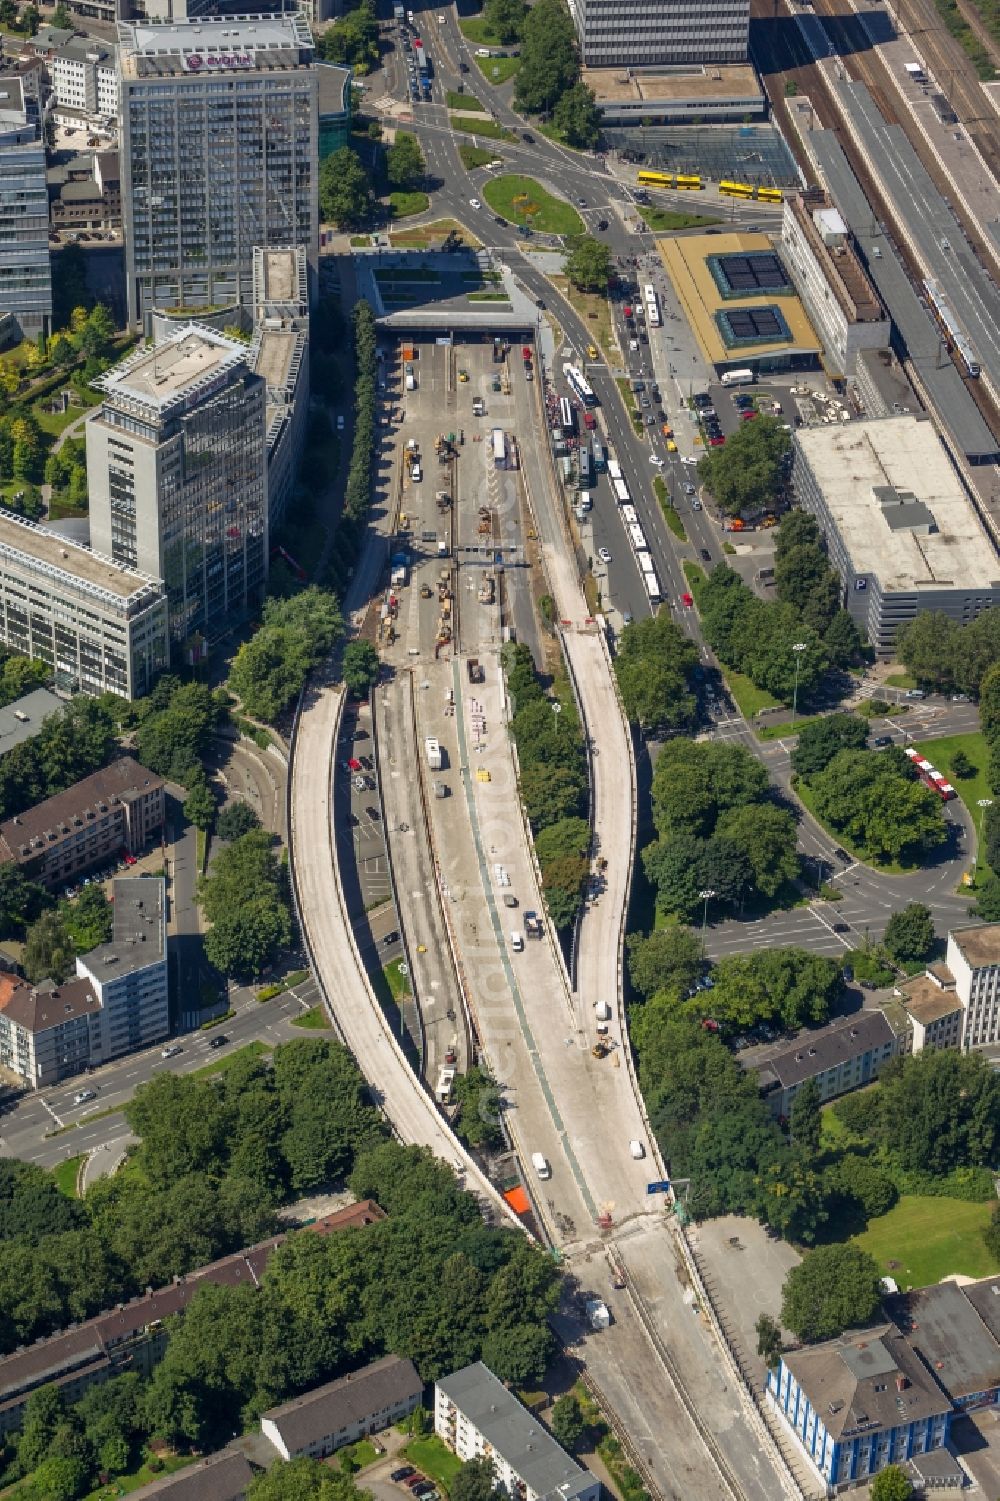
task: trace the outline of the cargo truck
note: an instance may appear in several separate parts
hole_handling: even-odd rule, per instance
[[[429,769],[433,771],[440,771],[443,765],[442,750],[439,742],[436,738],[428,737],[425,741],[425,752]]]

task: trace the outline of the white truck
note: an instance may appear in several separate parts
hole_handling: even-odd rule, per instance
[[[441,771],[443,764],[442,751],[438,738],[428,737],[425,741],[425,752],[429,769],[433,771]]]
[[[585,1306],[588,1321],[592,1329],[599,1331],[609,1328],[611,1320],[610,1313],[604,1302],[599,1299],[588,1299]]]

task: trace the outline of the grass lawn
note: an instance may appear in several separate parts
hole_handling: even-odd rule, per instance
[[[369,1439],[364,1438],[337,1451],[334,1456],[338,1463],[338,1467],[342,1468],[342,1462],[345,1456],[353,1459],[358,1469],[363,1469],[379,1460],[381,1456]]]
[[[577,212],[566,200],[553,197],[534,178],[511,174],[499,176],[483,185],[483,196],[492,210],[518,225],[530,225],[532,229],[543,233],[572,236],[583,233],[584,226]]]
[[[688,541],[687,534],[680,516],[670,499],[666,484],[661,475],[657,473],[653,480],[653,487],[660,505],[665,520],[672,533],[682,541]]]
[[[912,689],[917,687],[917,682],[915,678],[905,671],[898,671],[887,675],[885,679],[885,683],[890,686],[902,689]]]
[[[412,1439],[401,1451],[405,1459],[419,1469],[447,1492],[461,1467],[461,1462],[435,1434]]]
[[[400,959],[393,962],[383,968],[384,975],[393,999],[397,1001],[410,996],[412,992],[408,974],[401,972],[400,966],[404,964],[404,960]]]
[[[94,407],[70,404],[65,412],[53,412],[45,411],[41,402],[35,402],[33,406],[33,412],[41,431],[53,437],[57,437],[68,428],[83,419]]]
[[[194,1462],[194,1456],[167,1455],[163,1457],[158,1468],[153,1470],[147,1462],[132,1474],[116,1477],[107,1486],[100,1486],[84,1497],[82,1501],[107,1501],[111,1498],[130,1493],[148,1484],[157,1479],[173,1473]]]
[[[499,159],[493,151],[480,147],[461,144],[458,149],[463,165],[470,171],[486,166],[492,161]]]
[[[453,219],[442,219],[417,227],[390,232],[390,243],[395,248],[430,248],[440,245],[452,231],[461,236],[465,244],[477,249],[482,243],[463,226]]]
[[[593,341],[609,362],[617,363],[620,358],[614,338],[610,307],[607,297],[596,293],[583,292],[574,287],[564,275],[554,275],[549,279],[587,324],[594,337]]]
[[[487,106],[473,95],[448,90],[446,95],[447,107],[451,110],[488,113]]]
[[[798,716],[793,725],[790,720],[762,727],[756,731],[759,738],[766,740],[785,738],[797,734],[805,727],[819,722],[827,716],[819,715],[812,716]]]
[[[194,1071],[189,1077],[203,1077],[215,1075],[228,1071],[239,1061],[269,1054],[272,1050],[270,1046],[258,1040],[254,1040],[243,1046]]]
[[[704,569],[689,560],[682,560],[682,566],[685,577],[695,596],[696,602],[699,588],[706,582],[707,576]]]
[[[666,232],[692,228],[710,227],[722,221],[715,217],[692,214],[681,211],[662,209],[637,205],[638,211],[649,229],[655,232]]]
[[[978,1203],[933,1196],[904,1195],[889,1213],[870,1222],[867,1229],[853,1241],[873,1256],[882,1271],[892,1275],[902,1290],[934,1284],[950,1274],[962,1274],[975,1278],[991,1275],[1000,1270],[1000,1264],[991,1256],[982,1242],[980,1232],[990,1221],[992,1201]]]
[[[59,1190],[70,1198],[77,1198],[77,1182],[79,1170],[84,1159],[85,1153],[67,1159],[58,1165],[52,1172]]]
[[[329,1028],[330,1025],[322,1006],[316,1006],[293,1018],[291,1024],[297,1028],[316,1030]]]
[[[354,235],[350,237],[350,244],[352,248],[368,248],[372,245],[371,235]]]
[[[491,119],[473,116],[451,115],[448,120],[453,131],[509,142],[516,139],[512,133]]]
[[[740,711],[747,720],[752,720],[756,714],[762,710],[780,707],[780,701],[764,690],[757,688],[747,676],[723,667],[723,675],[728,688]]]
[[[476,45],[500,47],[502,45],[500,39],[485,19],[481,15],[459,20],[459,28],[464,37]]]
[[[426,212],[430,205],[429,195],[421,191],[394,191],[389,194],[389,205],[392,219],[396,220]]]
[[[502,291],[470,291],[467,295],[469,301],[480,302],[510,302],[508,294]]]
[[[991,799],[993,795],[987,779],[988,749],[983,735],[979,732],[962,735],[950,736],[915,744],[914,748],[927,758],[933,766],[951,781],[959,797],[969,812],[978,835],[982,810],[977,805],[979,799]],[[952,767],[955,755],[960,749],[976,769],[976,775],[962,779],[953,774]],[[978,862],[977,868],[988,869],[984,858]]]
[[[487,81],[497,87],[501,86],[515,76],[519,69],[520,58],[509,57],[475,58],[476,63]]]

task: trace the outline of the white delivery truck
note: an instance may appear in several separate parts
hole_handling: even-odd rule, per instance
[[[443,764],[441,747],[437,738],[429,737],[425,739],[425,752],[429,769],[433,771],[441,771]]]
[[[539,1179],[544,1180],[551,1178],[551,1168],[549,1162],[541,1152],[534,1152],[531,1157],[532,1165]]]

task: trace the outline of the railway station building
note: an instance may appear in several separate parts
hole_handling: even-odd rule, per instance
[[[792,486],[796,502],[816,517],[843,585],[846,607],[880,657],[893,656],[898,629],[924,610],[941,611],[962,625],[1000,602],[1000,559],[931,421],[907,414],[883,418],[800,429],[794,436]]]

